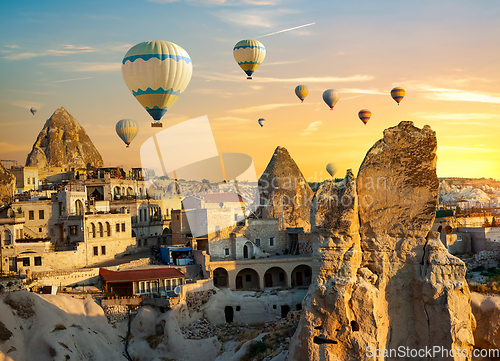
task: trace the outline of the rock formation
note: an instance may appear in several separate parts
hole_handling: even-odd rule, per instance
[[[102,167],[103,161],[101,156],[85,131],[75,118],[68,113],[62,106],[55,111],[52,115],[46,122],[26,160],[26,166],[38,167],[40,169],[49,169],[52,167],[85,167],[89,163],[95,167]]]
[[[16,181],[15,176],[4,167],[0,161],[0,206],[4,202],[11,202],[13,197],[16,185]]]
[[[500,318],[500,295],[487,295],[471,292],[472,310],[477,322],[477,327],[474,332],[475,346],[482,349],[489,349],[500,350],[500,330],[499,326]]]
[[[448,253],[435,232],[429,232],[434,219],[439,185],[436,173],[436,135],[428,126],[418,130],[411,122],[401,122],[398,126],[384,130],[384,137],[369,150],[360,168],[356,181],[349,170],[342,184],[328,180],[318,189],[312,204],[311,223],[314,236],[313,272],[316,276],[303,303],[303,314],[297,331],[290,346],[289,361],[310,360],[387,360],[414,359],[465,360],[461,357],[447,357],[443,353],[413,357],[408,353],[435,346],[447,350],[471,350],[473,342],[472,331],[476,326],[471,311],[469,290],[465,278],[466,267],[462,261]],[[383,350],[391,353],[384,355]]]
[[[277,147],[267,167],[258,182],[261,193],[261,207],[258,213],[263,218],[278,218],[285,227],[303,227],[305,232],[310,232],[310,209],[313,193],[300,170],[285,148],[281,147]]]

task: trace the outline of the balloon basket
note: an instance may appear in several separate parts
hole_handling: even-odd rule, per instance
[[[252,80],[252,77],[247,77],[247,80]]]
[[[151,127],[162,127],[162,123],[151,123]]]

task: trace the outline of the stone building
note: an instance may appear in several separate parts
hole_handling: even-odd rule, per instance
[[[16,178],[16,188],[17,192],[23,192],[33,190],[38,190],[40,184],[38,168],[36,167],[19,167],[10,169]]]

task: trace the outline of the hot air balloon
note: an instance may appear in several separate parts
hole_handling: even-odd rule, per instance
[[[371,117],[371,112],[367,109],[363,109],[359,111],[358,115],[362,122],[366,125],[369,120]]]
[[[252,75],[262,62],[266,55],[266,50],[263,44],[256,40],[247,39],[239,41],[235,46],[233,50],[233,55],[238,64],[248,76],[247,79],[252,79]]]
[[[144,107],[154,120],[153,127],[162,127],[160,119],[175,102],[188,85],[192,75],[192,62],[188,54],[182,47],[167,41],[149,41],[140,43],[132,47],[126,54],[122,62],[122,73],[125,83],[139,103]]]
[[[124,142],[127,146],[127,148],[128,148],[131,142],[136,136],[138,134],[139,128],[137,124],[134,120],[128,119],[123,119],[119,121],[118,121],[115,128],[118,135]]]
[[[332,163],[328,163],[326,167],[327,172],[333,177],[337,170],[334,164]]]
[[[30,107],[30,111],[34,116],[37,111],[37,109],[33,107],[31,109]]]
[[[309,91],[307,86],[303,85],[298,85],[295,89],[295,93],[299,99],[303,102]]]
[[[403,88],[399,87],[396,87],[391,90],[391,95],[394,100],[399,104],[405,95],[405,91]]]
[[[338,92],[334,89],[327,89],[329,90],[325,90],[323,94],[323,99],[325,102],[330,108],[331,109],[333,109],[339,98],[339,96]]]
[[[258,121],[259,124],[262,128],[265,122],[265,119],[264,118],[260,118]]]

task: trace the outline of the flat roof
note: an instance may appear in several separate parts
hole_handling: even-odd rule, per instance
[[[185,278],[184,274],[175,268],[165,267],[160,268],[155,268],[143,269],[120,271],[111,271],[100,267],[99,273],[102,278],[107,282],[114,283],[119,283],[132,282],[153,280],[162,279],[181,278]]]

